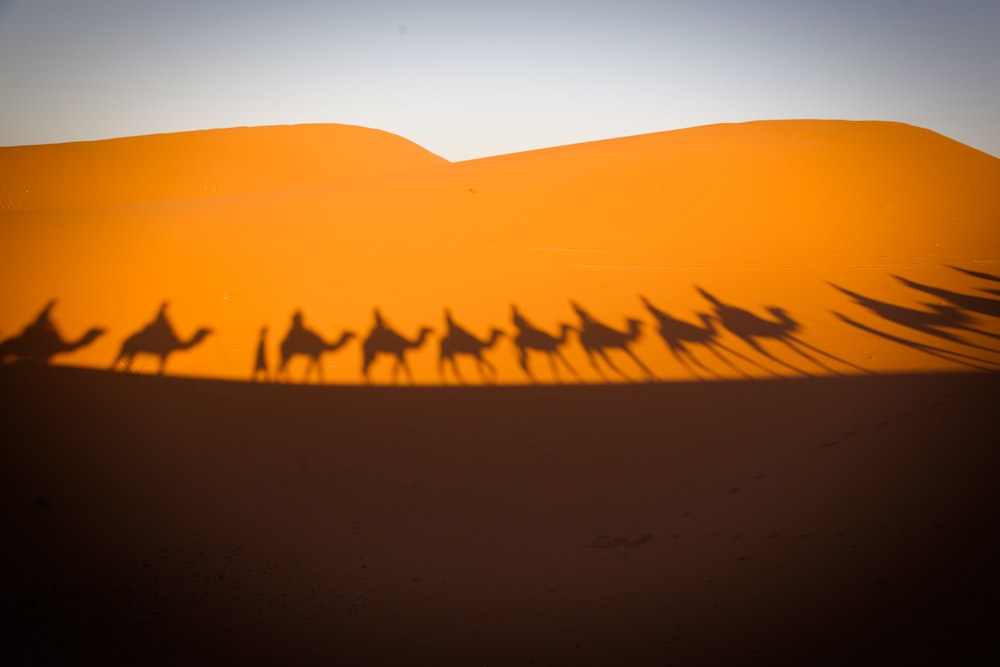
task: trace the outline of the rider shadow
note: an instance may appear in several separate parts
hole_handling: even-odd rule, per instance
[[[289,329],[279,346],[280,358],[276,378],[280,381],[288,381],[290,373],[290,362],[299,355],[307,358],[303,382],[307,384],[312,371],[315,370],[318,384],[324,382],[321,358],[324,353],[337,351],[356,335],[350,330],[343,331],[337,340],[330,342],[304,324],[304,315],[298,310],[293,313]],[[258,345],[257,360],[254,374],[255,378],[262,368],[266,377],[267,367],[265,352],[266,327],[261,332]]]
[[[0,342],[0,363],[21,362],[39,364],[50,364],[54,356],[69,354],[89,345],[106,332],[103,328],[95,327],[89,329],[75,340],[69,341],[63,338],[51,317],[51,311],[57,302],[54,298],[46,304],[33,321],[24,327],[21,332]]]
[[[577,330],[569,324],[561,323],[558,335],[554,335],[538,328],[526,319],[516,305],[512,305],[511,310],[512,322],[516,331],[513,338],[518,364],[528,376],[531,382],[537,384],[538,380],[532,371],[530,365],[530,358],[533,353],[541,353],[548,357],[553,378],[558,382],[562,382],[556,362],[560,361],[578,382],[583,382],[578,374],[559,349],[567,343],[569,333]]]
[[[208,328],[199,328],[190,338],[183,340],[178,337],[165,313],[170,302],[163,301],[154,319],[144,327],[125,339],[118,354],[111,366],[112,369],[133,370],[135,357],[140,354],[153,356],[159,358],[158,374],[164,374],[167,359],[172,353],[190,349],[201,343],[213,330]]]
[[[592,366],[605,382],[609,382],[607,376],[598,363],[598,357],[612,370],[628,382],[633,380],[621,370],[608,355],[609,351],[618,350],[629,356],[642,372],[647,380],[653,381],[657,379],[647,366],[643,363],[630,347],[631,343],[637,341],[641,334],[642,321],[630,317],[626,321],[626,331],[617,330],[597,320],[587,311],[576,302],[570,302],[580,321],[578,336],[581,344]]]
[[[781,366],[803,376],[812,376],[813,374],[786,361],[777,357],[762,346],[761,342],[770,341],[779,342],[807,361],[830,374],[839,375],[844,374],[818,359],[821,356],[867,374],[874,374],[872,371],[839,357],[808,343],[797,335],[802,329],[801,324],[792,318],[784,308],[773,306],[765,308],[771,317],[762,317],[747,310],[724,302],[702,288],[696,286],[696,290],[714,306],[714,316],[722,327],[743,341],[757,352]]]
[[[447,384],[447,368],[450,367],[457,381],[461,384],[467,384],[459,369],[458,358],[464,357],[470,359],[474,362],[483,384],[496,384],[498,374],[495,367],[483,354],[495,345],[500,338],[506,335],[500,328],[492,328],[486,338],[479,338],[455,322],[450,309],[445,309],[445,333],[441,338],[439,348],[438,369],[441,385]]]

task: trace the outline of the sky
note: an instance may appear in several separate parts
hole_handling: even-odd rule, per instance
[[[40,144],[224,127],[312,123],[341,123],[375,128],[398,134],[452,161],[694,126],[765,119],[820,118],[899,121],[926,128],[1000,157],[1000,3],[995,0],[585,0],[479,0],[426,2],[419,0],[0,0],[0,145]]]

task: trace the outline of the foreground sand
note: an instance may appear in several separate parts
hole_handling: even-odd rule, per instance
[[[995,653],[997,528],[996,374],[928,374],[615,386],[448,388],[303,387],[126,375],[80,369],[12,365],[0,370],[5,409],[2,437],[4,652],[16,664],[416,664],[461,665],[968,664],[969,656]]]

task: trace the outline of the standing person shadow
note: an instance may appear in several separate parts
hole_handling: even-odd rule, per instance
[[[280,345],[280,361],[276,376],[280,380],[287,380],[289,373],[289,362],[297,356],[306,356],[307,362],[303,382],[308,382],[311,371],[315,369],[318,383],[324,382],[321,360],[323,352],[334,352],[341,348],[356,335],[352,332],[346,329],[335,342],[327,342],[318,334],[304,325],[302,312],[298,310],[293,313],[289,330]],[[258,367],[263,360],[266,370],[266,359],[262,359],[263,343],[266,328],[261,331],[261,341],[258,348]]]
[[[57,302],[54,298],[46,304],[33,321],[18,334],[0,342],[0,363],[7,363],[11,361],[19,361],[44,364],[49,364],[54,356],[71,353],[88,345],[105,333],[105,329],[96,327],[89,329],[74,341],[65,341],[51,319],[51,311]]]
[[[524,318],[516,305],[512,305],[512,321],[517,331],[513,341],[516,348],[518,363],[533,383],[538,383],[529,366],[529,351],[541,352],[549,358],[553,376],[557,381],[561,382],[556,362],[558,358],[577,380],[581,381],[580,377],[558,349],[567,342],[569,332],[576,330],[571,326],[563,322],[560,326],[560,332],[558,336],[554,336],[537,328]]]
[[[632,381],[612,360],[607,354],[608,350],[619,349],[629,356],[642,371],[648,380],[656,380],[655,376],[636,355],[629,346],[640,337],[642,322],[631,317],[626,320],[627,331],[616,330],[595,319],[577,303],[571,301],[571,305],[580,320],[579,338],[591,364],[601,377],[607,382],[607,378],[597,361],[597,357],[602,358],[606,365],[627,381]]]
[[[126,338],[112,366],[112,370],[119,369],[129,370],[133,368],[134,358],[139,354],[148,354],[159,358],[158,374],[164,374],[167,358],[176,351],[187,350],[201,343],[213,331],[208,328],[200,328],[187,340],[179,339],[166,316],[166,312],[169,302],[163,301],[153,321],[137,332]]]
[[[494,365],[483,357],[483,352],[493,347],[500,337],[504,336],[504,332],[496,327],[492,329],[487,339],[481,340],[454,322],[450,309],[445,309],[446,331],[440,342],[438,370],[442,385],[447,383],[445,368],[449,363],[458,382],[465,385],[463,377],[460,373],[456,358],[460,356],[469,356],[475,361],[477,369],[484,384],[495,384],[497,374]]]
[[[259,332],[259,336],[255,359],[255,363],[253,371],[251,375],[251,381],[261,381],[268,382],[271,380],[267,358],[266,347],[267,327],[262,327]]]

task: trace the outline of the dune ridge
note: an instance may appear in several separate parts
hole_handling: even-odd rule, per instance
[[[337,124],[317,124],[204,130],[61,144],[0,148],[0,187],[3,191],[0,210],[27,210],[100,207],[239,194],[355,178],[381,173],[439,166],[448,162],[401,137],[380,130]]]

